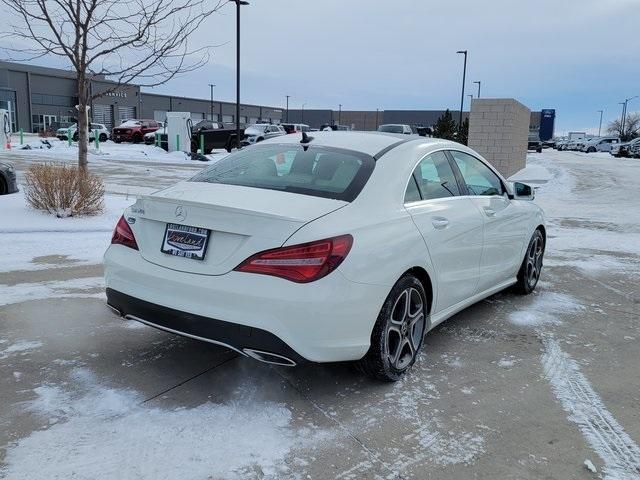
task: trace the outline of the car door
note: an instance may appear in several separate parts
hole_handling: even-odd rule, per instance
[[[483,248],[478,285],[478,292],[482,292],[514,278],[522,260],[521,255],[523,244],[528,233],[529,220],[522,210],[510,200],[502,180],[495,172],[480,159],[465,152],[452,150],[448,152],[453,159],[455,167],[464,181],[468,196],[481,214],[484,222]]]
[[[425,156],[418,164],[409,180],[405,198],[405,206],[423,237],[435,268],[436,284],[433,312],[440,312],[469,298],[475,293],[478,279],[482,248],[483,219],[469,197],[460,195],[461,191],[448,157],[442,150]]]

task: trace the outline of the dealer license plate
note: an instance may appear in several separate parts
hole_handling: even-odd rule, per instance
[[[161,250],[164,253],[187,258],[199,260],[203,260],[205,255],[210,233],[210,230],[202,228],[176,224],[167,224],[163,244]]]

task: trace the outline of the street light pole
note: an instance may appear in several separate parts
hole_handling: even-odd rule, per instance
[[[635,96],[625,99],[624,103],[623,112],[622,123],[621,128],[623,136],[624,134],[624,130],[626,126],[626,122],[627,110],[628,102],[634,99],[640,97],[638,96]]]
[[[620,122],[620,136],[623,137],[624,135],[624,120],[626,107],[626,103],[624,102],[620,102],[619,105],[622,105],[622,114]]]
[[[602,136],[601,135],[601,131],[603,115],[603,110],[599,110],[598,112],[600,113],[599,130],[598,137]]]
[[[214,121],[214,95],[214,90],[215,84],[209,84],[210,88],[210,111],[211,121]]]
[[[249,2],[242,0],[233,0],[236,4],[236,98],[236,145],[238,149],[241,147],[240,128],[240,50],[240,21],[241,5],[249,5]]]
[[[480,98],[481,88],[481,81],[474,81],[473,83],[478,85],[477,98]]]
[[[378,130],[379,124],[379,108],[376,108],[376,130]]]
[[[286,121],[288,124],[289,120],[289,101],[290,95],[286,95]]]
[[[342,124],[341,119],[341,112],[342,104],[339,104],[339,109],[338,124],[340,125]]]
[[[304,108],[306,104],[307,103],[303,103],[301,109],[301,123],[305,124],[304,123]]]
[[[458,129],[460,129],[462,125],[463,108],[465,92],[466,72],[468,50],[461,50],[456,52],[458,54],[464,54],[464,63],[463,74],[462,85],[461,102],[459,116],[459,120]]]

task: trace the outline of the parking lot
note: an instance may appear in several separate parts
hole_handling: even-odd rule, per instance
[[[346,364],[307,365],[289,368],[261,364],[212,345],[171,335],[118,317],[105,306],[100,259],[120,212],[137,194],[149,192],[195,174],[205,164],[177,158],[145,159],[154,147],[127,146],[136,151],[91,157],[90,170],[102,176],[107,188],[107,212],[100,219],[59,227],[32,217],[16,226],[0,220],[0,321],[0,479],[133,479],[305,478],[562,479],[640,479],[640,377],[637,373],[640,333],[640,215],[637,194],[640,177],[640,160],[614,158],[608,154],[546,151],[528,154],[528,169],[518,178],[538,186],[536,200],[546,211],[549,238],[542,279],[534,295],[523,297],[505,291],[462,311],[427,335],[422,355],[407,377],[394,384],[375,383]],[[45,151],[0,153],[15,164],[20,178],[31,162],[55,158]],[[0,212],[15,208],[22,193],[0,199]]]

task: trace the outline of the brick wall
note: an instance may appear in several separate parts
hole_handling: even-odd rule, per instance
[[[527,145],[531,112],[526,106],[513,99],[473,99],[471,105],[468,146],[476,151],[498,169],[505,177],[509,177],[526,166]]]

